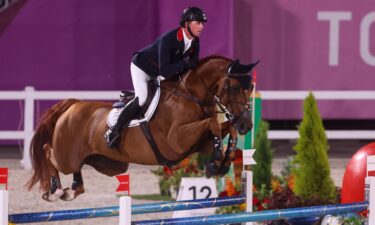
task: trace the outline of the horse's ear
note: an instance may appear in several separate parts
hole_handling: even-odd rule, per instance
[[[227,72],[228,76],[229,74],[233,74],[237,73],[237,71],[240,65],[238,58],[237,60],[233,61],[228,67]]]
[[[239,60],[235,60],[229,65],[228,70],[228,76],[237,80],[240,84],[243,89],[248,90],[251,88],[251,82],[252,76],[251,78],[250,72],[259,62],[259,60],[254,63],[248,65],[244,65],[239,63]]]
[[[231,74],[235,75],[244,74],[248,74],[259,62],[259,60],[254,63],[246,65],[242,64],[239,63],[239,60],[235,60],[229,65],[228,70],[228,75],[232,75]]]
[[[257,62],[247,65],[241,65],[241,69],[242,69],[244,73],[248,73],[261,61],[259,60],[255,61]]]

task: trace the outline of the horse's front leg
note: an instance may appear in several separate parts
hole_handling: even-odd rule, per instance
[[[220,124],[221,128],[221,136],[224,137],[228,134],[230,133],[230,129],[234,127],[233,126],[229,121],[224,121],[226,122],[223,122]]]
[[[235,152],[237,149],[237,139],[238,133],[236,129],[229,121],[226,121],[220,124],[221,128],[221,136],[224,137],[230,134],[229,137],[226,151],[225,152],[225,156],[223,161],[222,161],[218,172],[214,171],[215,172],[222,176],[223,176],[229,171],[231,164],[231,163],[235,158]],[[204,152],[211,152],[213,151],[212,144],[210,140],[206,140],[196,147],[200,150],[204,149]],[[215,164],[211,162],[211,166],[207,166],[209,167],[218,169]]]
[[[220,169],[222,165],[224,158],[224,151],[222,143],[222,129],[221,124],[217,121],[216,117],[215,119],[210,119],[207,125],[213,136],[212,142],[213,146],[212,160],[206,162],[205,165],[205,173],[207,177],[211,177],[211,176],[220,174]]]
[[[228,127],[229,137],[226,151],[225,152],[225,157],[220,168],[219,174],[223,176],[229,171],[231,164],[232,160],[233,162],[235,158],[235,152],[237,149],[237,139],[238,133],[234,126],[230,125]]]
[[[179,127],[177,134],[173,132],[173,136],[176,135],[178,136],[178,146],[182,149],[189,149],[193,146],[197,144],[198,141],[202,140],[202,136],[207,135],[207,131],[211,133],[210,137],[212,137],[213,154],[212,159],[208,162],[206,162],[206,175],[209,177],[218,174],[221,164],[224,158],[224,151],[222,145],[222,137],[221,126],[219,122],[218,122],[216,118],[212,117],[204,120],[184,125]],[[170,137],[169,140],[176,140]],[[190,134],[188,136],[185,134]],[[212,150],[212,147],[209,149]]]
[[[231,165],[231,163],[235,158],[235,152],[237,148],[237,138],[238,134],[236,128],[232,125],[229,123],[222,123],[222,129],[221,131],[223,136],[226,136],[229,132],[229,136],[227,148],[225,152],[225,156],[223,160],[221,160],[219,165],[216,160],[215,162],[211,161],[207,164],[206,165],[207,170],[206,171],[206,175],[209,176],[209,173],[214,173],[212,174],[224,176],[229,170]]]

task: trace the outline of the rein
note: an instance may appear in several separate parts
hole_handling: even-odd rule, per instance
[[[189,91],[187,88],[186,89],[188,93],[181,92],[177,92],[177,87],[181,84],[179,83],[183,83],[181,77],[179,77],[179,81],[176,86],[176,87],[172,89],[163,87],[162,89],[161,85],[155,85],[163,90],[164,90],[168,91],[175,96],[182,97],[196,103],[202,107],[212,106],[215,105],[206,100],[201,100],[199,99],[191,93]],[[184,84],[185,88],[187,86]]]

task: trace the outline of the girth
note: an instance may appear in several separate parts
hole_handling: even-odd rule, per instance
[[[155,141],[152,135],[149,124],[147,121],[145,121],[140,123],[141,128],[154,153],[159,164],[171,168],[175,167],[180,161],[191,153],[191,151],[188,151],[184,157],[183,156],[181,160],[178,160],[174,161],[166,159],[161,153],[157,146]],[[158,87],[156,80],[151,80],[148,84],[148,88],[149,90],[147,99],[138,116],[142,116],[145,112],[150,104],[153,97]],[[130,91],[122,91],[120,97],[120,99],[121,103],[125,105],[128,102],[134,98],[134,92]]]
[[[143,121],[140,125],[144,134],[152,149],[156,157],[159,164],[171,168],[175,167],[181,160],[174,161],[166,159],[161,153],[157,146],[153,137],[150,129],[149,124],[146,120],[144,123]]]

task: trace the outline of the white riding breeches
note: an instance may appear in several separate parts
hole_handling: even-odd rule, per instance
[[[151,77],[133,63],[131,63],[130,67],[132,80],[135,94],[135,96],[139,98],[139,105],[142,106],[146,102],[148,94],[148,81],[151,80]]]

